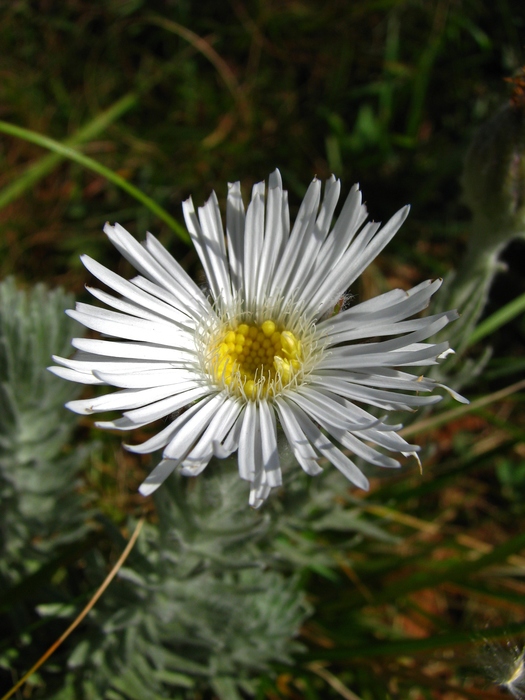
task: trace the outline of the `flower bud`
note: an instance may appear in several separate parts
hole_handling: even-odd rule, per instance
[[[464,200],[474,213],[476,245],[497,246],[512,238],[525,235],[525,69],[522,75],[511,80],[515,88],[510,101],[499,112],[480,128],[473,141],[466,157],[463,179]]]

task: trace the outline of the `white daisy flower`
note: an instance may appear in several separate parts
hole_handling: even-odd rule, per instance
[[[436,387],[435,381],[403,369],[434,364],[448,349],[448,343],[423,343],[458,316],[454,311],[414,319],[441,285],[441,280],[423,282],[409,292],[397,289],[337,312],[345,292],[397,232],[410,210],[405,206],[384,225],[369,221],[357,184],[352,188],[333,229],[329,230],[340,192],[340,182],[333,175],[326,183],[321,202],[321,183],[316,178],[310,185],[291,231],[287,196],[278,170],[270,175],[267,191],[264,182],[254,186],[249,206],[245,212],[239,183],[229,184],[225,236],[215,193],[197,213],[190,198],[182,205],[187,226],[207,277],[210,292],[204,293],[151,233],[141,246],[122,226],[105,224],[105,234],[139,274],[129,282],[86,255],[81,258],[87,269],[118,296],[89,287],[90,293],[111,309],[80,303],[69,315],[91,330],[104,334],[104,339],[78,338],[71,342],[78,351],[73,359],[53,358],[59,366],[50,369],[65,379],[96,385],[112,385],[120,390],[112,394],[67,403],[68,408],[83,415],[107,411],[123,411],[122,418],[96,423],[100,427],[127,431],[163,418],[167,425],[143,444],[126,448],[140,454],[163,449],[163,459],[139,488],[143,495],[152,494],[174,469],[193,477],[204,470],[213,456],[223,459],[237,451],[240,477],[251,483],[250,504],[257,508],[282,481],[277,438],[279,424],[299,465],[312,477],[322,471],[319,461],[330,462],[356,485],[365,490],[369,482],[348,454],[383,467],[398,467],[400,462],[375,448],[414,456],[419,448],[398,436],[399,425],[389,425],[365,410],[362,404],[386,410],[411,409],[440,401],[439,395],[426,395]]]

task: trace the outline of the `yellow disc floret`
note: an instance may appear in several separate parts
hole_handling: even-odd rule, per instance
[[[301,342],[290,330],[282,329],[272,320],[269,319],[260,324],[241,323],[235,327],[222,327],[220,333],[214,337],[209,347],[207,370],[217,382],[226,386],[233,392],[252,400],[273,396],[292,381],[302,367],[303,359]]]

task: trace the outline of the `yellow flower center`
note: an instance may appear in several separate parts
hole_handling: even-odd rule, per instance
[[[208,371],[218,383],[222,383],[235,393],[242,395],[251,400],[272,396],[291,382],[295,375],[302,367],[303,354],[300,340],[289,330],[278,328],[273,320],[265,320],[261,325],[242,323],[235,327],[222,328],[220,334],[213,339],[209,349]]]

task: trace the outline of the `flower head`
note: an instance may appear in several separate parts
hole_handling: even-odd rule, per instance
[[[187,226],[207,277],[210,293],[204,293],[159,242],[150,233],[142,246],[119,224],[103,229],[113,244],[140,274],[128,282],[86,255],[81,259],[90,272],[120,296],[88,288],[109,310],[80,303],[69,315],[110,339],[73,339],[77,354],[73,359],[54,358],[59,366],[50,369],[61,377],[88,384],[109,384],[121,390],[108,395],[67,403],[68,408],[82,414],[113,410],[123,411],[122,418],[97,423],[98,427],[129,430],[172,416],[171,422],[140,446],[127,446],[132,452],[145,453],[163,449],[163,458],[139,489],[145,495],[152,493],[175,468],[192,477],[204,470],[213,456],[224,458],[237,451],[240,477],[251,483],[250,504],[257,508],[282,481],[277,438],[279,423],[298,463],[310,475],[321,473],[320,458],[329,461],[357,486],[367,489],[368,481],[346,452],[383,467],[399,467],[399,462],[376,449],[415,455],[419,447],[407,443],[397,432],[399,425],[389,425],[365,410],[363,404],[386,410],[411,409],[439,401],[439,395],[429,395],[436,382],[400,368],[434,364],[448,350],[448,343],[423,343],[457,316],[454,311],[413,319],[425,306],[442,281],[426,281],[408,292],[397,289],[341,311],[337,301],[396,233],[409,212],[405,206],[384,225],[369,221],[357,185],[352,188],[333,229],[329,230],[340,192],[340,183],[333,175],[326,183],[322,200],[320,180],[314,179],[290,228],[288,201],[278,170],[264,183],[255,184],[249,206],[245,212],[239,183],[229,184],[225,234],[215,193],[196,213],[191,198],[182,205]]]

